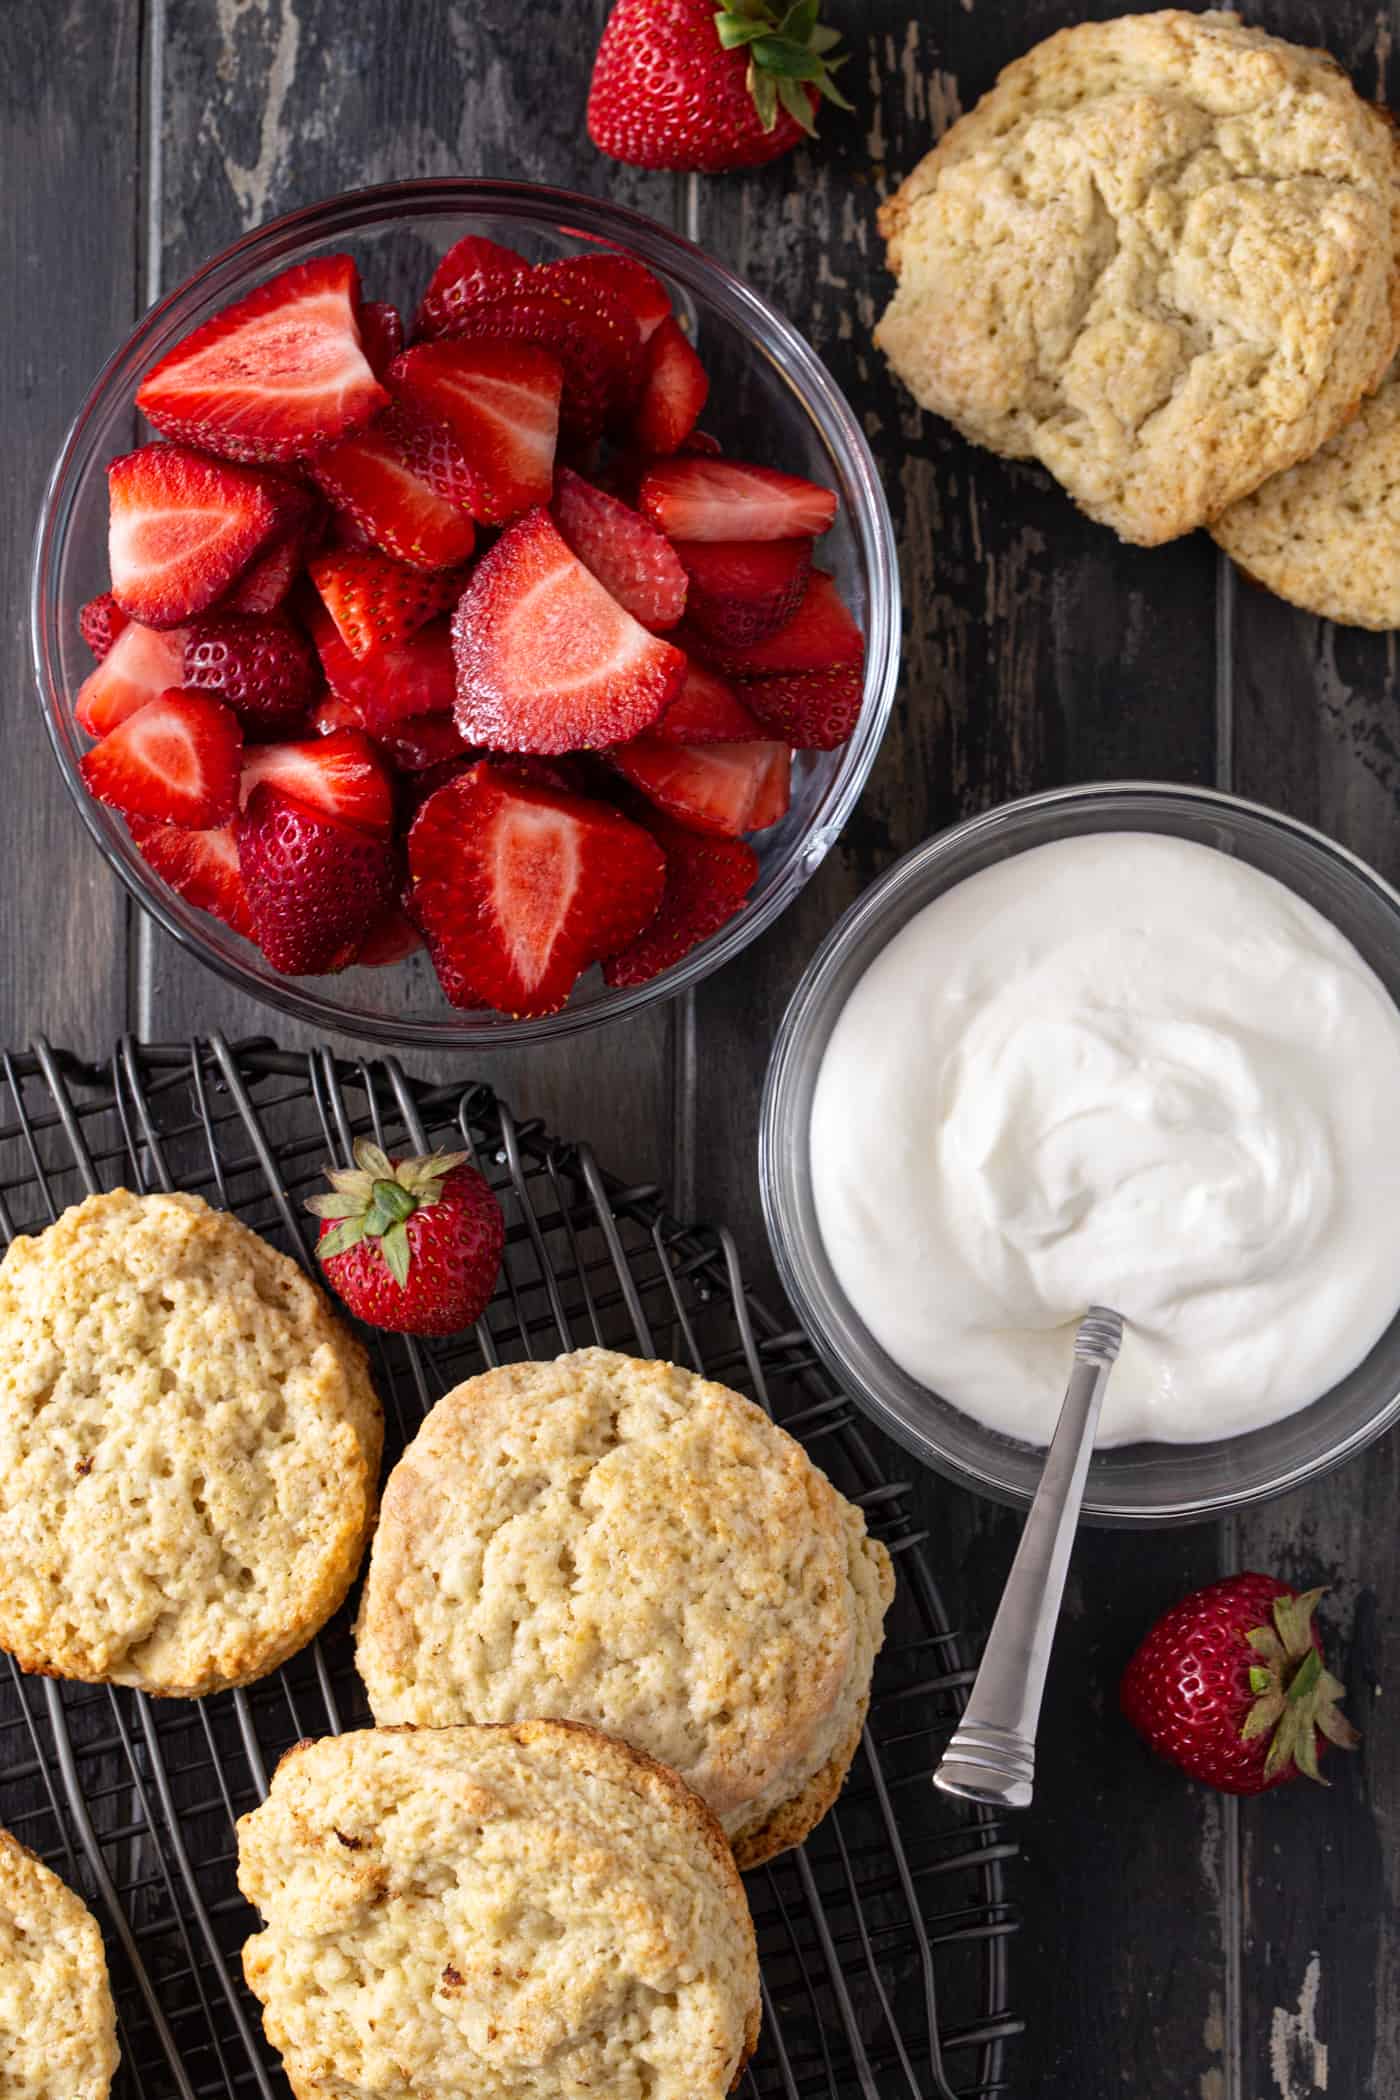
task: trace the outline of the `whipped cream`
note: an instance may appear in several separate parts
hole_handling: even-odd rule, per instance
[[[1098,1443],[1206,1441],[1259,1427],[1309,1404],[1359,1364],[1400,1308],[1400,1012],[1354,947],[1319,913],[1278,882],[1214,849],[1156,834],[1107,832],[1024,851],[967,879],[913,917],[873,962],[838,1017],[817,1079],[811,1121],[812,1188],[821,1235],[839,1281],[868,1330],[910,1375],[997,1431],[1043,1445],[1053,1432],[1070,1360],[1070,1329],[1092,1301],[1118,1309],[1129,1325],[1105,1401]]]

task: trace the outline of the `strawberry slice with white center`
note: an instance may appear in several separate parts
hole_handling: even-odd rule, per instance
[[[113,597],[129,617],[151,627],[173,627],[211,605],[281,528],[289,502],[288,487],[271,476],[215,460],[180,445],[150,444],[109,463],[109,565]]]
[[[196,831],[135,817],[129,819],[130,832],[143,858],[162,879],[189,902],[215,916],[240,935],[254,938],[253,924],[243,887],[234,824]]]
[[[450,711],[455,703],[456,677],[449,623],[445,618],[434,619],[402,643],[378,649],[363,658],[354,657],[318,600],[308,621],[331,695],[353,709],[356,717],[374,736],[383,735],[404,718]]]
[[[760,541],[696,541],[675,543],[675,552],[688,577],[687,621],[706,640],[727,647],[745,647],[766,638],[789,620],[800,606],[811,570],[813,545],[809,538]]]
[[[120,630],[104,658],[80,685],[75,702],[75,716],[80,727],[92,737],[102,737],[142,706],[182,683],[187,631],[184,627],[156,630],[131,621]]]
[[[746,900],[759,874],[758,857],[743,840],[702,836],[653,816],[647,823],[666,855],[666,880],[660,905],[654,918],[630,945],[603,962],[604,982],[613,987],[638,985],[660,975],[733,918]]]
[[[635,621],[573,554],[545,510],[535,510],[510,527],[478,565],[451,622],[457,673],[456,722],[466,742],[492,750],[549,754],[603,747],[635,738],[662,714],[678,689],[686,668],[685,656]]]
[[[726,675],[742,679],[832,670],[862,664],[865,651],[864,636],[826,571],[813,570],[796,613],[770,635],[745,647],[715,642],[689,622],[681,639]]]
[[[466,235],[448,250],[434,271],[414,321],[415,336],[430,339],[449,331],[467,308],[486,293],[509,287],[528,274],[530,267],[519,253],[484,236]]]
[[[291,267],[197,328],[147,374],[136,394],[137,406],[163,434],[231,459],[272,462],[306,458],[367,424],[387,400],[362,349],[357,319],[358,273],[349,255],[330,255]]]
[[[310,563],[308,571],[345,647],[359,660],[403,641],[436,616],[452,608],[465,585],[465,574],[457,571],[424,572],[374,552],[361,553],[345,550],[321,554]]]
[[[693,431],[709,395],[709,378],[697,354],[675,318],[668,314],[649,341],[639,398],[630,433],[632,443],[645,453],[662,455],[677,452]]]
[[[253,745],[245,751],[238,799],[245,808],[258,787],[267,785],[311,812],[375,834],[388,835],[394,823],[394,796],[390,773],[368,737],[360,729],[344,728],[311,739]]]
[[[766,740],[766,731],[729,685],[701,663],[690,661],[679,693],[647,735],[667,744],[690,744],[737,743]]]
[[[424,932],[449,998],[522,1016],[549,1014],[564,1006],[577,979],[593,962],[630,944],[654,915],[663,892],[664,854],[647,832],[603,803],[524,780],[503,767],[479,762],[430,795],[413,821],[408,841],[413,913]]]
[[[265,782],[255,789],[237,826],[240,869],[258,944],[273,967],[288,974],[321,974],[347,967],[398,887],[394,847],[385,839],[313,811]]]
[[[546,274],[555,266],[545,265],[512,286],[489,292],[466,307],[450,328],[451,340],[532,345],[550,353],[562,367],[561,430],[580,445],[598,437],[611,419],[625,411],[636,394],[641,356],[640,331],[631,308],[614,295],[569,279],[551,281]]]
[[[473,481],[470,509],[485,523],[503,523],[551,498],[564,371],[557,358],[531,344],[441,342],[419,344],[396,359],[388,375],[389,385],[408,410],[445,428]]]
[[[654,631],[676,626],[687,607],[687,574],[668,541],[637,512],[566,467],[559,468],[552,513],[565,542],[611,595],[640,623]]]
[[[472,520],[462,507],[443,498],[411,461],[412,439],[390,410],[374,427],[320,455],[310,468],[314,479],[338,511],[345,513],[359,532],[381,551],[412,566],[433,569],[456,566],[471,554],[475,535]]]
[[[790,794],[791,753],[786,745],[775,741],[674,745],[646,736],[607,754],[611,763],[657,807],[683,825],[700,832],[730,838],[768,827],[786,813]]]
[[[236,715],[220,701],[202,693],[172,689],[125,718],[80,760],[80,771],[90,794],[127,815],[202,829],[223,825],[236,811],[243,739]]]
[[[805,479],[770,468],[711,457],[688,455],[653,464],[643,475],[638,494],[638,508],[669,537],[676,540],[772,540],[819,536],[830,528],[839,503],[834,491]]]

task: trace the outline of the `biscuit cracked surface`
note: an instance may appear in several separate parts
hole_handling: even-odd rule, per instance
[[[994,452],[1041,460],[1086,511],[1130,541],[1154,545],[1209,522],[1268,478],[1318,450],[1379,382],[1400,343],[1400,154],[1390,122],[1362,99],[1331,59],[1242,26],[1234,15],[1171,11],[1070,27],[1027,52],[914,170],[879,214],[898,288],[875,338],[915,398]]]
[[[746,1867],[800,1841],[834,1801],[857,1745],[893,1582],[889,1554],[798,1444],[746,1398],[675,1366],[588,1348],[552,1362],[507,1365],[457,1387],[436,1405],[388,1480],[357,1627],[357,1659],[377,1721],[433,1725],[564,1715],[618,1736],[674,1768],[710,1804]]]
[[[729,1848],[708,1810],[669,1770],[589,1729],[539,1720],[514,1727],[363,1731],[296,1747],[279,1764],[267,1802],[239,1823],[239,1885],[267,1923],[244,1947],[244,1971],[300,2100],[571,2100],[592,2092],[612,2100],[722,2100],[754,2048],[760,2012],[753,1926]]]
[[[105,2100],[118,2059],[114,2013],[102,1939],[95,1921],[80,1898],[9,1833],[0,1831],[0,2094],[7,2100]]]
[[[135,1195],[123,1190],[87,1198],[39,1236],[16,1238],[0,1265],[0,1642],[30,1671],[192,1697],[261,1676],[304,1645],[342,1601],[359,1564],[373,1516],[383,1426],[362,1350],[297,1266],[238,1221],[188,1194]]]

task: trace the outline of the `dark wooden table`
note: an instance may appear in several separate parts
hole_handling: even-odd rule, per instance
[[[434,174],[508,174],[612,196],[680,227],[757,284],[804,329],[854,401],[882,467],[901,547],[906,608],[904,675],[894,721],[872,780],[840,846],[784,920],[700,993],[620,1029],[476,1065],[515,1105],[591,1142],[621,1172],[667,1184],[680,1212],[728,1219],[760,1275],[765,1255],[754,1170],[756,1108],[768,1043],[800,968],[834,918],[895,855],[961,815],[1056,782],[1145,775],[1226,786],[1319,824],[1399,880],[1396,642],[1323,626],[1241,586],[1203,535],[1145,553],[1084,522],[1042,474],[972,452],[889,382],[867,333],[888,291],[873,214],[886,190],[1020,48],[1078,14],[1123,11],[1047,0],[840,0],[828,7],[855,54],[844,77],[856,114],[828,116],[821,147],[745,178],[695,180],[620,171],[587,144],[582,107],[605,0],[550,7],[500,0],[0,0],[0,286],[0,597],[7,678],[0,722],[0,1044],[47,1036],[92,1055],[127,1028],[164,1041],[197,1031],[266,1032],[270,1016],[188,960],[132,906],[83,833],[52,763],[31,698],[25,631],[29,542],[43,480],[63,430],[96,368],[153,297],[233,237],[286,208],[377,179]],[[1400,1635],[1396,1438],[1319,1487],[1233,1522],[1161,1535],[1090,1533],[1080,1542],[1046,1723],[1040,1802],[1026,1822],[1015,1996],[1029,2023],[1013,2087],[1028,2099],[1391,2100],[1400,2092],[1400,1759],[1378,1695]],[[1151,1613],[1182,1590],[1241,1565],[1332,1585],[1328,1613],[1364,1749],[1331,1762],[1335,1783],[1236,1806],[1150,1766],[1116,1715],[1115,1677]],[[1329,46],[1368,93],[1391,99],[1400,0],[1276,0],[1245,12],[1288,37]],[[925,1515],[971,1618],[991,1610],[1016,1536],[1013,1518],[928,1476]]]

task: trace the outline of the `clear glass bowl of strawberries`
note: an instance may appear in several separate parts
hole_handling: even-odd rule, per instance
[[[97,380],[55,465],[36,544],[32,621],[39,688],[54,749],[90,831],[148,911],[214,968],[290,1014],[382,1041],[455,1047],[537,1038],[616,1016],[698,981],[762,931],[821,863],[867,777],[889,714],[898,666],[899,603],[892,532],[875,468],[851,411],[812,351],[778,314],[712,259],[651,221],[599,202],[527,185],[433,180],[352,193],[248,235],[151,312]]]

